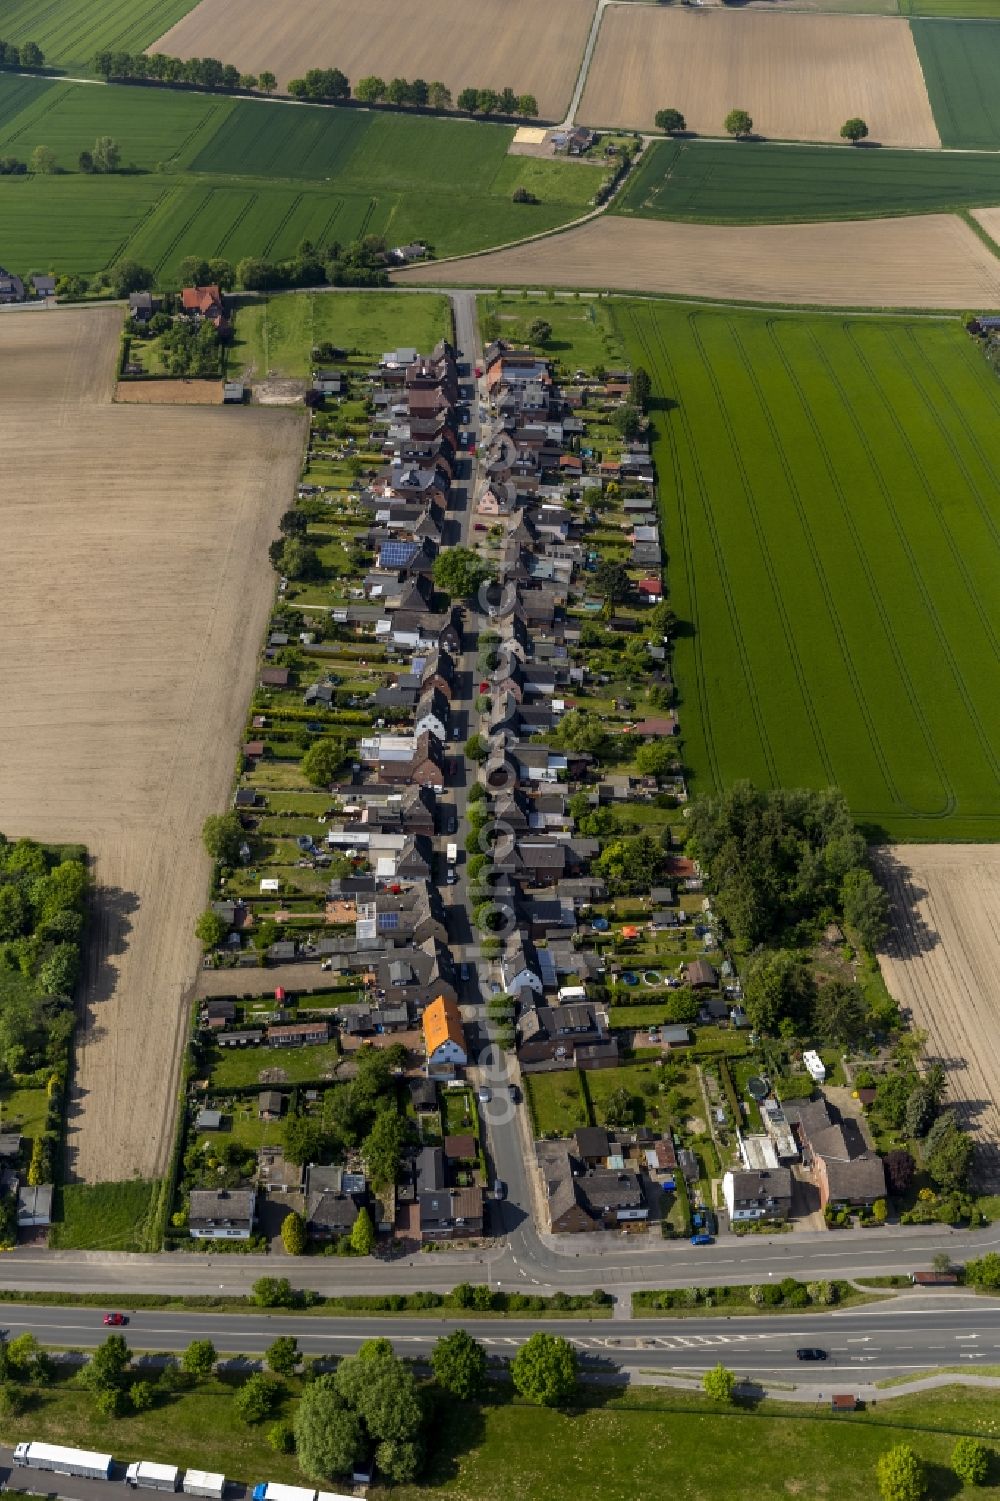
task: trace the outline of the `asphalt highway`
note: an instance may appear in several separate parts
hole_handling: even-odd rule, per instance
[[[509,1355],[540,1326],[574,1341],[588,1364],[608,1361],[631,1370],[702,1371],[720,1361],[747,1377],[793,1377],[799,1381],[874,1381],[889,1375],[954,1366],[973,1370],[979,1365],[1000,1366],[1000,1303],[963,1294],[918,1292],[884,1305],[820,1314],[744,1317],[640,1318],[628,1321],[575,1318],[560,1320],[478,1319],[471,1317],[338,1317],[276,1313],[220,1314],[196,1311],[129,1310],[129,1324],[122,1332],[135,1352],[180,1352],[195,1338],[210,1339],[223,1355],[248,1357],[259,1355],[278,1335],[293,1334],[305,1354],[337,1356],[353,1352],[365,1339],[387,1336],[402,1354],[425,1355],[442,1333],[453,1327],[465,1327],[495,1355]],[[49,1347],[87,1350],[108,1335],[100,1309],[7,1305],[0,1310],[0,1323],[12,1338],[28,1330]],[[808,1363],[797,1360],[795,1350],[804,1346],[826,1350],[825,1362]]]

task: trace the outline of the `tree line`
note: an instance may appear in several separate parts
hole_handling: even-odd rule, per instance
[[[19,68],[38,69],[44,67],[44,54],[42,49],[37,43],[30,41],[20,45],[0,40],[0,69],[15,69]]]
[[[728,112],[723,123],[725,132],[734,138],[747,139],[753,134],[754,126],[753,119],[747,110],[736,108]],[[687,133],[686,119],[678,108],[668,107],[657,111],[654,117],[654,126],[670,136]],[[859,144],[870,135],[868,125],[861,117],[850,117],[840,128],[840,137],[852,144]]]
[[[353,99],[368,106],[380,103],[443,112],[455,109],[469,114],[535,117],[538,113],[537,99],[531,94],[518,94],[510,85],[498,90],[473,86],[462,90],[453,104],[451,91],[441,81],[409,80],[397,77],[387,81],[373,74],[359,80],[353,90],[347,75],[337,68],[314,68],[288,82],[287,92],[292,98],[320,103],[346,103]],[[261,92],[269,96],[278,88],[274,72],[242,73],[233,65],[211,57],[186,59],[163,53],[130,53],[106,49],[95,55],[94,69],[108,82],[140,82],[214,90]]]

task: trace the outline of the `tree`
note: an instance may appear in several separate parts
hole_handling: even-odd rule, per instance
[[[181,1367],[188,1374],[198,1380],[205,1380],[211,1376],[217,1360],[217,1352],[213,1343],[207,1339],[198,1339],[191,1342],[182,1354]]]
[[[915,1158],[905,1149],[894,1149],[887,1153],[884,1159],[888,1186],[891,1194],[896,1197],[904,1195],[912,1183],[916,1168]]]
[[[969,1261],[965,1268],[965,1282],[969,1285],[989,1291],[1000,1289],[1000,1252],[987,1252],[980,1258]]]
[[[355,1356],[341,1360],[334,1377],[335,1389],[347,1405],[361,1417],[369,1435],[378,1443],[377,1462],[389,1479],[401,1481],[412,1477],[419,1462],[423,1412],[414,1374],[395,1354],[388,1340],[366,1340]]]
[[[934,1092],[922,1081],[912,1091],[907,1099],[904,1117],[905,1128],[908,1135],[914,1137],[925,1137],[933,1124],[937,1113],[937,1102]]]
[[[931,1261],[932,1270],[938,1274],[950,1273],[952,1268],[952,1259],[948,1252],[936,1252]]]
[[[48,146],[39,145],[34,148],[29,159],[30,170],[34,173],[47,175],[54,174],[58,169],[55,153]]]
[[[131,1385],[128,1395],[132,1410],[137,1413],[142,1413],[151,1409],[156,1399],[156,1388],[149,1380],[140,1380]]]
[[[725,116],[724,127],[727,133],[737,138],[746,138],[753,132],[753,123],[752,118],[748,112],[742,109],[733,109]]]
[[[487,1371],[487,1360],[485,1348],[462,1328],[437,1340],[431,1355],[431,1364],[437,1384],[447,1393],[463,1401],[471,1401],[480,1397],[485,1387]]]
[[[295,1295],[287,1278],[263,1277],[256,1280],[252,1287],[252,1302],[259,1307],[293,1307],[295,1300]]]
[[[951,1456],[951,1464],[956,1476],[967,1486],[978,1486],[986,1484],[989,1475],[990,1463],[990,1450],[981,1442],[969,1436],[962,1436],[956,1443]]]
[[[748,1018],[755,1029],[774,1032],[784,1019],[803,1022],[812,1008],[814,981],[801,955],[789,950],[765,951],[754,958],[748,967],[745,988],[745,1004]]]
[[[499,104],[499,97],[495,90],[488,88],[476,90],[476,112],[485,115],[495,114]]]
[[[258,81],[260,89],[267,95],[273,93],[277,86],[277,80],[275,75],[270,70],[264,70],[260,72]]]
[[[604,558],[598,565],[593,576],[594,587],[609,604],[617,604],[625,602],[630,596],[632,587],[627,568],[623,563]]]
[[[873,1205],[873,1216],[877,1223],[881,1224],[885,1223],[888,1218],[888,1206],[885,1198],[878,1198]]]
[[[238,861],[240,848],[244,840],[244,831],[238,815],[233,810],[224,814],[209,815],[205,820],[202,830],[202,837],[206,850],[213,859],[224,865],[234,865]]]
[[[329,787],[344,759],[344,748],[342,743],[335,739],[321,739],[314,742],[304,754],[301,764],[302,772],[311,785],[318,787]]]
[[[110,1335],[94,1351],[81,1376],[83,1383],[95,1392],[122,1389],[126,1372],[131,1359],[131,1353],[123,1335]]]
[[[80,152],[78,159],[78,168],[81,173],[86,174],[94,173],[95,169],[92,153],[86,150]]]
[[[352,1411],[338,1391],[335,1376],[323,1374],[305,1388],[295,1413],[293,1423],[297,1459],[303,1470],[317,1481],[332,1480],[350,1472],[365,1452],[364,1431],[360,1417]]]
[[[453,599],[471,597],[485,580],[491,576],[492,570],[472,549],[460,545],[441,551],[433,563],[433,580],[436,587]]]
[[[474,88],[464,88],[458,95],[456,103],[458,110],[469,113],[475,113],[478,101],[478,91]]]
[[[523,94],[518,96],[516,113],[523,118],[530,118],[537,117],[539,113],[538,103],[536,97],[532,94]]]
[[[882,1501],[921,1501],[926,1492],[924,1466],[908,1444],[898,1444],[881,1455],[876,1465],[876,1474]]]
[[[643,414],[639,408],[634,402],[630,401],[617,409],[613,419],[616,428],[623,439],[630,441],[638,437],[642,427]]]
[[[285,1118],[282,1129],[283,1152],[287,1161],[298,1166],[318,1161],[324,1156],[327,1145],[327,1136],[321,1121],[295,1110]]]
[[[656,112],[654,119],[654,124],[656,128],[672,135],[686,130],[686,122],[683,113],[675,108],[665,108]]]
[[[386,95],[386,81],[376,75],[369,75],[357,81],[354,90],[355,97],[359,102],[370,104],[378,102]]]
[[[973,1144],[969,1137],[960,1129],[952,1112],[946,1112],[934,1122],[925,1139],[923,1147],[924,1164],[931,1178],[938,1188],[947,1192],[961,1191],[965,1189],[972,1164]]]
[[[674,753],[669,741],[664,739],[643,742],[638,748],[634,757],[637,770],[643,775],[661,776],[667,773],[674,764]]]
[[[514,1385],[521,1395],[538,1405],[557,1406],[568,1401],[576,1392],[578,1372],[578,1359],[576,1350],[566,1339],[539,1331],[532,1335],[519,1350],[512,1363],[511,1372]]]
[[[117,171],[120,165],[121,153],[117,143],[111,136],[100,136],[96,141],[92,151],[94,167],[97,172],[106,173],[113,173]]]
[[[195,925],[195,933],[205,949],[210,950],[214,949],[221,944],[226,935],[227,925],[224,919],[209,907],[200,916]]]
[[[368,1134],[363,1141],[361,1149],[363,1159],[370,1175],[377,1187],[397,1182],[399,1174],[400,1159],[406,1136],[405,1122],[392,1105],[379,1111]]]
[[[268,1347],[265,1357],[268,1368],[277,1375],[292,1377],[299,1363],[300,1355],[297,1340],[294,1336],[280,1336]]]
[[[704,1392],[710,1399],[721,1402],[732,1403],[735,1394],[736,1378],[734,1372],[720,1363],[704,1373],[702,1383]]]
[[[44,67],[44,55],[42,50],[36,42],[28,41],[20,46],[20,63],[22,67],[31,69]]]
[[[290,1255],[299,1256],[305,1253],[307,1239],[305,1221],[299,1213],[292,1211],[283,1220],[281,1226],[281,1237],[285,1250]]]
[[[315,579],[322,575],[322,567],[317,550],[309,543],[298,537],[291,537],[284,542],[279,556],[279,571],[289,579],[295,581],[303,581]]]
[[[550,322],[543,318],[536,318],[528,326],[528,342],[536,345],[543,346],[547,344],[552,334],[552,327]]]
[[[153,270],[131,259],[127,259],[117,263],[111,270],[111,286],[116,298],[125,298],[133,292],[147,290],[153,287],[155,279]]]
[[[846,1047],[857,1041],[866,1030],[870,1019],[868,1008],[863,992],[858,985],[837,979],[833,979],[817,988],[816,999],[813,1008],[813,1025],[821,1036],[838,1045]]]
[[[237,1415],[249,1426],[259,1424],[274,1411],[283,1392],[282,1383],[274,1377],[262,1372],[258,1372],[251,1375],[236,1393],[233,1403]]]
[[[467,758],[473,761],[478,762],[485,760],[489,753],[488,746],[483,737],[478,734],[474,734],[467,739],[464,745],[464,753]]]
[[[868,136],[869,132],[866,122],[861,117],[851,117],[840,127],[840,136],[844,139],[856,144]]]
[[[632,1096],[624,1086],[620,1086],[611,1092],[606,1102],[605,1111],[607,1123],[611,1125],[624,1128],[635,1124],[635,1107]]]
[[[645,412],[652,390],[652,381],[648,372],[643,366],[638,366],[633,369],[630,385],[630,396],[633,403]],[[662,629],[658,625],[656,629]]]
[[[366,1207],[362,1207],[359,1212],[351,1231],[350,1244],[355,1253],[362,1256],[369,1256],[374,1248],[376,1239],[376,1232],[369,1212]]]
[[[442,83],[438,81],[432,81],[428,87],[428,104],[431,109],[438,111],[445,111],[450,109],[452,105],[451,91]]]
[[[279,1420],[271,1425],[267,1432],[267,1441],[269,1446],[274,1452],[282,1454],[292,1454],[295,1449],[295,1437],[294,1430],[291,1424],[283,1420]]]
[[[841,900],[845,923],[853,930],[864,947],[873,954],[884,938],[888,928],[889,914],[889,902],[886,894],[870,871],[865,868],[850,870],[845,876],[841,888]]]

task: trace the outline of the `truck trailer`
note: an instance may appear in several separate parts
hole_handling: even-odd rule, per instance
[[[109,1480],[113,1461],[111,1456],[88,1451],[36,1442],[19,1443],[14,1449],[13,1466],[49,1471],[70,1476]]]
[[[185,1475],[182,1488],[185,1495],[208,1498],[208,1501],[221,1501],[224,1495],[226,1483],[224,1475],[218,1473],[188,1470]]]
[[[252,1501],[316,1501],[317,1494],[315,1490],[275,1483],[261,1483],[253,1487],[252,1496]]]
[[[181,1482],[181,1472],[177,1467],[153,1462],[138,1461],[132,1463],[127,1467],[125,1479],[128,1486],[135,1489],[142,1488],[170,1492],[179,1491]]]

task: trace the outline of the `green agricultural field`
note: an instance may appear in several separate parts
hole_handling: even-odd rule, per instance
[[[33,40],[43,49],[47,66],[90,74],[95,54],[104,48],[135,52],[144,50],[192,9],[197,0],[116,0],[112,5],[94,0],[5,0],[0,17],[0,29],[5,40],[20,44]]]
[[[916,17],[1000,19],[1000,0],[898,0],[898,10],[900,15]]]
[[[284,293],[246,302],[240,307],[235,322],[235,339],[228,358],[229,371],[240,369],[260,374],[304,378],[312,368],[311,351],[314,345],[328,341],[349,352],[356,350],[367,358],[376,360],[386,349],[406,346],[429,350],[442,338],[451,336],[450,308],[446,297],[432,293],[401,296],[395,293],[340,290],[313,294]]]
[[[1000,203],[1000,155],[944,153],[759,143],[734,143],[688,140],[656,142],[649,148],[614,212],[642,217],[714,222],[780,222],[854,218],[934,212]]]
[[[166,90],[49,82],[0,74],[0,152],[27,161],[38,144],[54,151],[61,173],[32,179],[0,179],[0,217],[4,224],[4,264],[21,270],[48,269],[92,275],[126,255],[154,267],[162,284],[171,285],[184,255],[287,258],[307,239],[321,247],[375,233],[397,244],[421,238],[439,255],[478,250],[578,218],[604,177],[599,169],[506,155],[513,130],[495,124],[257,102]],[[111,179],[78,174],[78,156],[103,133],[115,137],[128,171]],[[525,187],[539,200],[531,205],[511,201],[516,187]]]
[[[944,147],[995,149],[1000,146],[1000,88],[996,85],[1000,72],[1000,20],[912,20],[911,27],[935,120]]]
[[[620,303],[616,313],[634,361],[648,367],[660,397],[656,454],[671,561],[671,596],[682,625],[675,657],[686,752],[696,791],[711,791],[742,776],[766,785],[840,785],[861,821],[900,839],[1000,839],[996,791],[1000,773],[1000,602],[995,585],[1000,554],[1000,384],[957,321],[892,320],[711,310]]]

